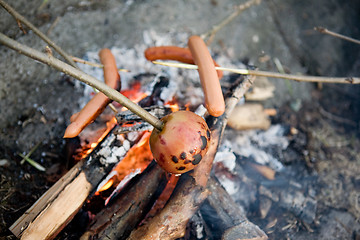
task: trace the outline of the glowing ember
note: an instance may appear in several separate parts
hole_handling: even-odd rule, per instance
[[[101,128],[94,132],[89,133],[90,130],[86,127],[80,135],[79,135],[82,140],[82,149],[77,154],[73,156],[75,160],[80,160],[88,156],[95,148],[108,134],[114,127],[117,123],[116,119],[117,118],[113,117],[106,123],[106,127]],[[85,135],[87,137],[82,137]],[[91,143],[86,143],[89,142]]]
[[[104,191],[110,188],[113,184],[114,180],[112,179],[110,179],[107,183],[98,190],[99,192]]]
[[[149,144],[150,132],[145,131],[142,136],[138,143],[129,150],[126,155],[109,174],[110,178],[107,182],[103,183],[102,187],[100,183],[99,191],[95,194],[98,194],[103,191],[107,190],[111,187],[116,187],[116,185],[120,183],[127,176],[135,171],[141,173],[150,163],[153,159],[152,153],[151,153]]]

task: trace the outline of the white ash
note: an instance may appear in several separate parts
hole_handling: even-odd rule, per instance
[[[124,157],[130,147],[130,145],[129,141],[125,140],[123,142],[122,146],[114,146],[113,142],[116,141],[117,137],[116,135],[110,134],[104,140],[99,149],[100,149],[97,153],[100,158],[100,162],[104,165],[112,164],[113,163],[117,163],[120,159]]]
[[[111,134],[107,136],[101,144],[102,149],[103,148],[106,148],[106,146],[111,146],[114,141],[116,140],[116,136]]]
[[[289,141],[285,135],[285,127],[281,125],[272,125],[268,130],[264,131],[254,130],[242,131],[235,135],[233,134],[226,134],[228,135],[233,135],[227,139],[233,143],[232,146],[234,152],[240,156],[251,157],[258,163],[263,165],[267,165],[276,171],[281,171],[284,167],[283,165],[275,155],[268,149],[284,150],[288,147]]]
[[[214,174],[221,184],[230,195],[237,193],[239,189],[239,184],[235,181],[232,178],[233,175],[236,175],[235,169],[236,165],[236,157],[232,150],[231,146],[231,142],[230,142],[226,140],[222,143],[217,152],[214,160],[214,164],[213,168],[214,170]],[[224,170],[228,172],[229,174],[224,173]]]
[[[127,135],[127,139],[132,142],[134,142],[140,137],[141,133],[137,132],[129,132]]]
[[[105,154],[100,158],[100,162],[104,165],[106,165],[119,162],[126,154],[127,150],[122,146],[120,147],[114,146],[110,149],[111,148],[105,148],[101,149],[101,154]],[[106,149],[104,152],[103,149]]]
[[[201,224],[196,224],[196,235],[197,239],[202,239],[204,236],[203,232],[204,230],[204,226]]]
[[[215,174],[216,177],[224,188],[231,196],[235,194],[239,191],[239,183],[227,177],[226,174]]]
[[[221,146],[218,150],[215,157],[214,162],[215,163],[221,162],[226,169],[231,172],[234,173],[234,170],[236,166],[236,157],[234,153],[231,148],[231,144],[227,139]]]
[[[177,98],[183,98],[193,106],[200,105],[203,101],[203,93],[201,89],[198,73],[196,70],[181,69],[173,67],[167,67],[154,64],[148,61],[144,56],[144,52],[148,47],[157,46],[175,45],[182,47],[186,47],[190,34],[186,33],[179,33],[175,31],[164,33],[158,33],[151,29],[143,32],[143,38],[144,42],[140,44],[136,44],[131,48],[115,46],[110,49],[115,57],[117,63],[117,67],[129,70],[131,72],[120,72],[122,88],[122,90],[127,89],[135,76],[144,73],[153,73],[166,76],[170,79],[170,85],[161,96],[162,100],[169,100],[176,93]],[[84,94],[79,100],[79,107],[82,108],[90,100],[94,93],[93,88],[76,80],[76,86],[84,87]],[[83,64],[78,64],[83,71],[102,81],[103,81],[103,69]],[[235,68],[244,66],[240,63],[233,64],[226,55],[214,55],[214,59],[221,65]],[[82,59],[92,62],[99,63],[98,50],[86,52]],[[146,91],[147,86],[144,86]],[[170,93],[166,91],[171,91]]]
[[[281,125],[273,125],[267,131],[259,130],[236,131],[227,129],[225,133],[222,141],[214,160],[214,173],[221,184],[227,191],[231,195],[235,194],[238,192],[240,185],[234,177],[238,175],[236,168],[236,155],[252,158],[253,160],[262,165],[266,165],[276,171],[280,171],[284,169],[284,167],[279,158],[274,153],[284,150],[288,147],[289,141],[285,135],[285,127]]]

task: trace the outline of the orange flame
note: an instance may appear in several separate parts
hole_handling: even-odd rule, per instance
[[[110,174],[114,176],[105,184],[97,191],[100,192],[109,189],[113,185],[117,184],[122,181],[125,177],[136,169],[139,169],[141,173],[148,165],[149,165],[153,158],[152,154],[150,149],[149,140],[151,133],[147,131],[145,131],[141,138],[136,145],[135,145],[128,151],[126,155],[117,165]]]
[[[110,188],[113,184],[114,180],[112,179],[110,179],[107,183],[98,190],[99,192],[104,191]]]

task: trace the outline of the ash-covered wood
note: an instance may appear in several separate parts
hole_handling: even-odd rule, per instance
[[[146,130],[150,131],[154,128],[153,127],[152,125],[146,122],[145,122],[137,115],[128,110],[118,113],[116,116],[117,121],[119,125],[115,128],[114,133],[119,134],[120,134],[137,131],[146,131]],[[163,106],[152,106],[150,107],[144,107],[144,109],[156,117],[160,119],[165,116],[171,113],[171,108]]]

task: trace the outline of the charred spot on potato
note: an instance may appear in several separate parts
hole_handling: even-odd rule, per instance
[[[187,159],[187,160],[184,161],[184,164],[187,164],[191,162],[191,161]]]
[[[176,169],[181,171],[185,169],[185,167],[181,166],[182,167],[177,167]]]
[[[201,154],[197,154],[193,156],[194,160],[192,162],[193,166],[194,165],[200,164],[199,163],[202,159],[202,158]]]
[[[172,158],[171,158],[174,163],[178,163],[178,158],[176,156],[172,156]]]
[[[183,160],[185,160],[187,155],[186,152],[183,152],[180,154],[180,158]]]
[[[208,140],[207,139],[206,137],[202,136],[201,137],[202,145],[201,146],[201,150],[202,150],[206,149]]]

